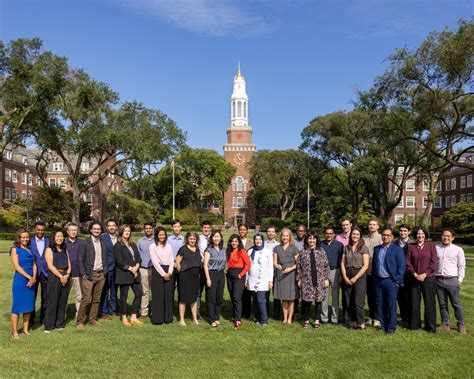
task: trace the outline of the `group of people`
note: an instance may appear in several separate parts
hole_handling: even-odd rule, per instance
[[[71,223],[66,226],[66,233],[54,231],[50,237],[45,237],[46,225],[40,221],[35,223],[33,236],[26,230],[19,231],[10,254],[15,271],[12,288],[13,302],[11,315],[12,339],[18,339],[19,314],[23,314],[23,334],[29,334],[35,320],[35,305],[38,288],[42,289],[39,322],[44,325],[44,333],[64,328],[70,289],[74,287],[76,330],[83,331],[88,315],[88,325],[97,326],[99,320],[111,320],[117,314],[124,326],[141,325],[148,316],[153,324],[172,323],[174,315],[174,298],[177,289],[179,324],[185,326],[186,307],[190,308],[193,324],[199,324],[201,317],[201,301],[204,288],[208,322],[213,328],[220,325],[226,284],[232,305],[232,321],[236,330],[242,327],[242,319],[250,319],[252,309],[256,323],[267,327],[270,314],[270,295],[273,291],[273,318],[291,326],[298,312],[304,328],[310,327],[312,302],[315,306],[313,327],[318,330],[322,323],[346,323],[351,329],[366,329],[365,302],[367,297],[370,324],[389,335],[395,332],[397,324],[397,300],[399,305],[402,325],[411,329],[421,328],[420,301],[424,301],[424,328],[429,332],[436,332],[436,294],[438,298],[442,330],[450,330],[448,299],[453,306],[459,332],[466,333],[459,292],[465,273],[465,258],[462,248],[454,244],[455,232],[448,228],[442,231],[441,244],[427,242],[428,232],[424,227],[415,228],[410,239],[410,227],[403,223],[399,228],[399,237],[395,242],[392,229],[384,227],[380,235],[377,219],[369,220],[367,236],[347,218],[341,221],[342,234],[336,235],[334,227],[324,227],[325,239],[321,241],[317,233],[299,224],[294,238],[290,228],[280,230],[280,242],[276,240],[276,227],[268,226],[265,235],[258,232],[250,240],[247,225],[239,225],[238,233],[232,234],[225,245],[222,233],[206,221],[201,224],[201,234],[189,230],[183,237],[181,222],[173,219],[171,236],[162,226],[155,228],[150,222],[144,225],[144,236],[134,243],[130,225],[118,226],[115,220],[109,219],[104,233],[100,223],[93,221],[89,226],[89,237],[84,240],[78,239],[79,227]],[[134,294],[128,318],[127,300],[130,288]],[[339,306],[342,289],[342,312]],[[331,313],[328,305],[331,296]]]

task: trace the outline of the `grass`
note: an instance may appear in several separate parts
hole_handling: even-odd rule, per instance
[[[0,258],[0,336],[0,377],[144,377],[265,377],[369,377],[470,377],[474,371],[472,356],[474,334],[462,335],[456,332],[429,334],[422,331],[410,331],[399,328],[393,337],[387,337],[371,328],[364,332],[347,330],[344,326],[323,325],[319,331],[304,329],[297,323],[290,327],[282,327],[279,322],[271,321],[269,327],[264,329],[244,320],[242,330],[235,331],[230,322],[226,321],[217,329],[213,329],[203,321],[198,327],[190,323],[184,328],[174,322],[170,325],[154,326],[148,320],[145,325],[127,329],[121,326],[117,318],[111,321],[101,321],[97,328],[86,327],[83,333],[76,332],[72,318],[74,311],[73,301],[71,296],[68,309],[69,319],[65,330],[46,335],[42,333],[42,328],[35,329],[31,336],[22,336],[19,342],[10,342],[11,283],[13,272],[8,256],[3,254]],[[467,329],[474,324],[474,262],[469,259],[466,278],[461,291],[461,298],[465,312]],[[231,306],[226,292],[224,319],[229,320]]]

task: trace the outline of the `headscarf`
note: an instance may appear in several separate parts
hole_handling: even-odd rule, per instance
[[[264,244],[265,240],[263,234],[259,233],[256,233],[253,238],[254,245],[252,247],[252,254],[251,252],[250,258],[252,261],[254,260],[255,252],[258,251],[262,250],[265,246]],[[260,236],[262,240],[262,244],[261,246],[257,246],[255,242],[257,236]]]

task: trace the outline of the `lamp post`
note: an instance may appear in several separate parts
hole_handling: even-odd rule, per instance
[[[173,221],[175,218],[175,162],[173,158],[171,162],[172,170],[172,207]]]
[[[26,229],[29,230],[29,178],[30,172],[29,168],[26,168],[25,172],[26,174]]]

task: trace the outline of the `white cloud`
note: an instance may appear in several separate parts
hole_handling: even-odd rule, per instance
[[[171,24],[190,31],[217,36],[233,35],[239,37],[262,34],[271,30],[270,25],[260,16],[249,11],[238,5],[238,2],[229,0],[119,0],[122,5],[145,14],[151,15]]]

